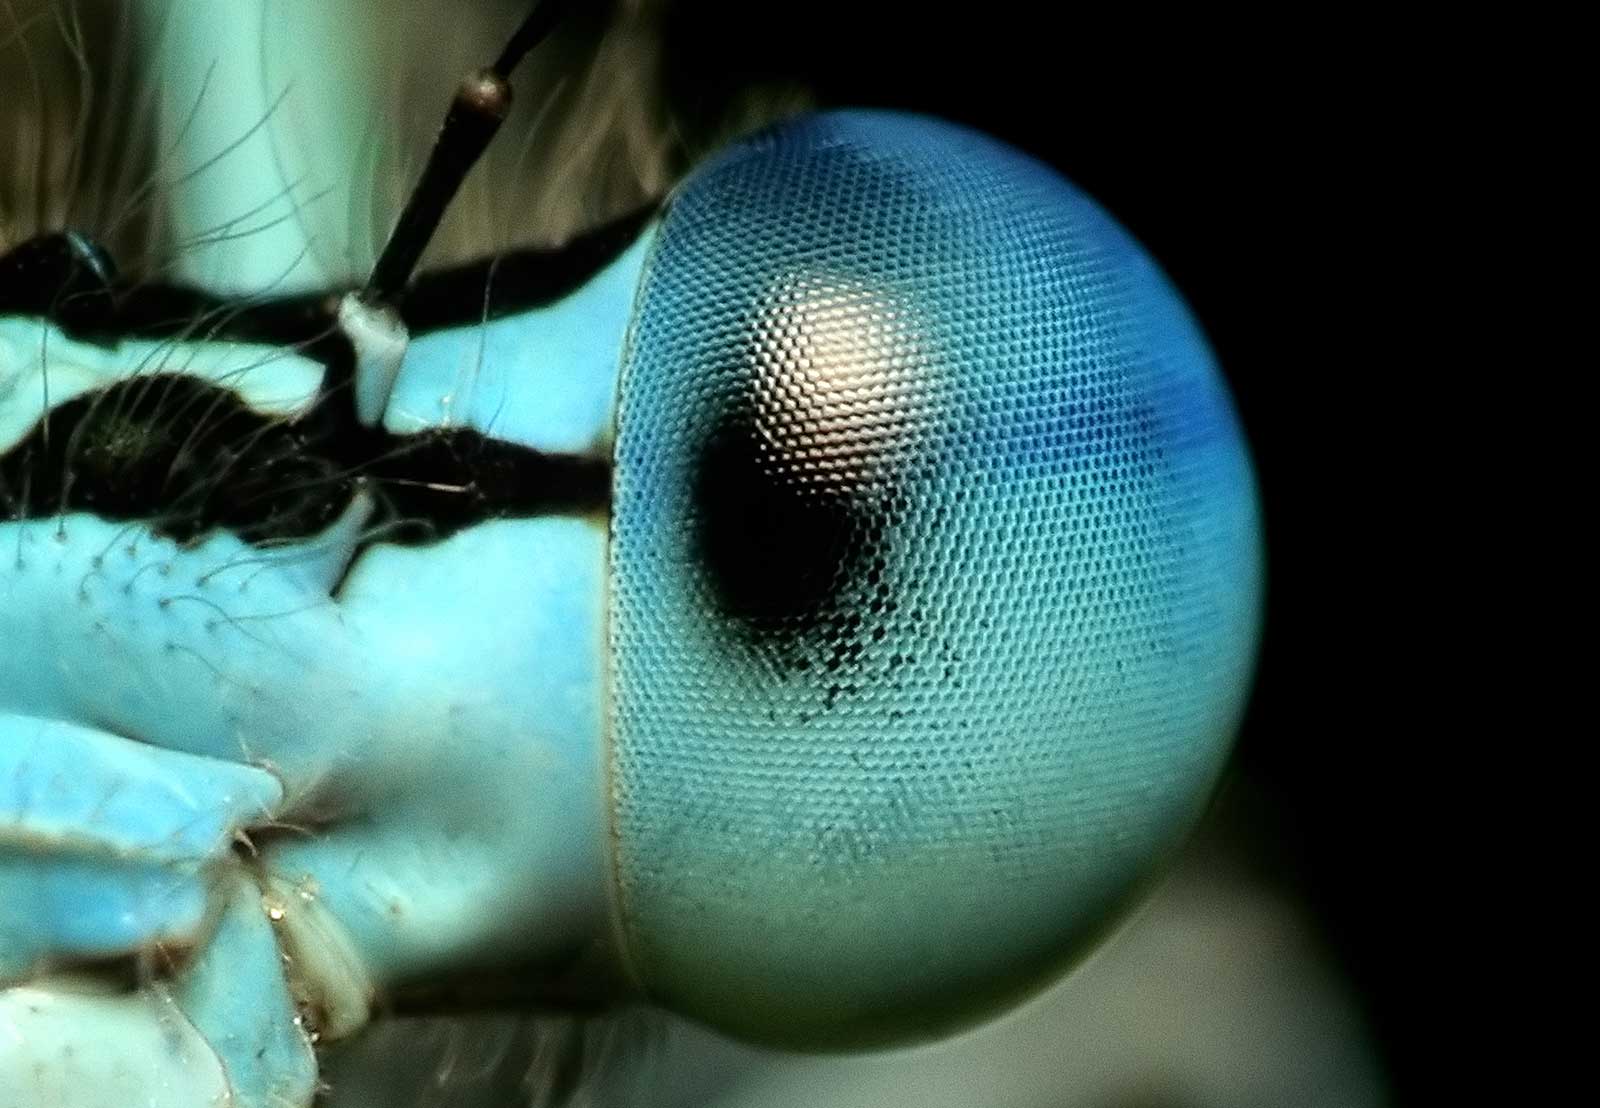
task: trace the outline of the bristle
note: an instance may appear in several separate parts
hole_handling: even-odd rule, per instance
[[[128,6],[93,0],[9,0],[0,6],[0,162],[0,251],[39,234],[71,228],[85,229],[122,264],[138,269],[148,266],[155,252],[149,209],[127,204],[132,182],[149,173],[151,135],[139,110],[138,68],[129,30]],[[120,220],[110,214],[119,207],[127,209]]]
[[[669,1032],[665,1018],[641,1009],[605,1018],[495,1015],[394,1019],[378,1024],[361,1038],[332,1050],[327,1056],[325,1108],[490,1108],[627,1108],[651,1102],[651,1071]]]
[[[173,54],[170,0],[131,5],[110,0],[3,0],[0,17],[0,251],[40,233],[73,228],[104,244],[124,273],[166,279],[207,276],[203,254],[263,250],[263,240],[293,220],[313,262],[300,282],[351,283],[368,273],[425,160],[444,108],[461,76],[495,55],[524,12],[525,0],[494,0],[466,6],[444,0],[363,0],[334,9],[306,0],[277,0],[257,28],[240,17],[252,64],[241,64],[235,49],[208,66]],[[662,0],[619,0],[612,4],[581,5],[517,72],[515,104],[503,132],[468,179],[424,260],[424,267],[454,264],[522,246],[556,244],[661,197],[699,157],[733,136],[805,108],[805,91],[788,87],[734,90],[723,104],[696,104],[694,118],[682,118],[661,96]],[[260,266],[259,280],[292,289],[300,262],[295,251]],[[250,153],[256,125],[279,184],[260,184],[260,155]],[[331,40],[341,47],[321,60],[304,44]],[[239,115],[240,98],[254,105],[254,117]],[[194,205],[195,193],[227,198]]]
[[[745,90],[731,105],[698,105],[694,121],[681,120],[662,96],[662,45],[667,5],[659,0],[620,0],[614,3],[573,5],[564,23],[517,69],[515,105],[498,138],[464,185],[423,264],[448,265],[519,246],[555,244],[662,197],[693,163],[732,135],[769,123],[804,108],[808,98],[798,89]],[[377,23],[382,55],[394,59],[390,91],[398,132],[372,148],[394,158],[380,175],[387,196],[375,192],[368,225],[382,240],[431,146],[449,91],[463,75],[490,58],[526,11],[526,0],[501,0],[465,6],[442,0],[414,0]]]
[[[0,0],[0,255],[39,236],[71,230],[105,250],[129,283],[190,283],[234,301],[197,300],[162,335],[126,387],[84,404],[84,420],[62,424],[56,473],[22,465],[9,487],[0,469],[0,505],[15,500],[11,514],[29,518],[47,490],[63,514],[78,487],[92,427],[110,436],[140,404],[160,410],[138,426],[172,437],[191,454],[226,415],[215,392],[173,392],[184,340],[209,338],[250,300],[293,289],[354,284],[367,275],[408,196],[460,76],[495,58],[529,0],[349,0],[239,0],[215,11],[261,13],[256,21],[239,16],[238,41],[176,40],[174,0]],[[807,96],[792,88],[744,90],[684,118],[661,96],[664,0],[582,4],[517,70],[515,105],[502,133],[469,177],[422,262],[424,269],[473,261],[520,247],[558,244],[662,198],[697,160],[729,137],[802,109]],[[616,1020],[490,1017],[380,1023],[363,1039],[330,1053],[328,1106],[513,1104],[533,1108],[635,1104],[647,1099],[651,1054],[661,1034],[657,1018],[635,1013]],[[162,518],[128,523],[128,532],[200,519],[225,470],[212,483],[181,491]],[[266,421],[233,445],[248,457],[253,440],[281,431],[281,421]],[[274,516],[259,527],[269,537],[288,526]],[[314,479],[332,487],[349,475],[319,472]],[[148,983],[161,967],[142,967]]]

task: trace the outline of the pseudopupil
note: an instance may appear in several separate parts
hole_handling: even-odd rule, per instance
[[[858,489],[801,459],[759,432],[753,420],[736,418],[724,422],[707,440],[698,460],[694,495],[697,555],[723,613],[741,620],[798,631],[837,606],[841,594],[857,576],[871,519]]]

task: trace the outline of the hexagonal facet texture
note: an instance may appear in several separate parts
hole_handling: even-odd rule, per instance
[[[754,137],[697,172],[671,201],[643,281],[621,379],[612,549],[613,775],[620,907],[631,960],[657,997],[748,1036],[800,1043],[848,1043],[930,1033],[1026,989],[1079,952],[1197,815],[1220,769],[1244,699],[1256,630],[1259,541],[1254,491],[1240,431],[1211,354],[1173,289],[1129,235],[1068,182],[1004,145],[949,124],[880,112],[812,116]]]

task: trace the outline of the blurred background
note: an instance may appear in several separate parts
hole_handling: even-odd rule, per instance
[[[953,7],[837,0],[759,6],[730,0],[679,0],[664,4],[587,5],[553,52],[604,59],[622,76],[598,84],[643,96],[646,106],[575,101],[567,118],[624,118],[595,178],[617,191],[591,190],[577,223],[620,210],[655,186],[734,133],[809,105],[887,105],[952,118],[997,135],[1056,167],[1107,206],[1169,270],[1206,328],[1236,395],[1256,458],[1267,527],[1269,582],[1266,632],[1254,695],[1233,763],[1206,824],[1153,899],[1091,962],[1023,1011],[948,1045],[855,1060],[783,1057],[745,1049],[673,1023],[601,1039],[600,1058],[636,1052],[635,1066],[610,1066],[645,1082],[592,1093],[597,1102],[651,1104],[1170,1108],[1390,1104],[1412,1100],[1421,999],[1407,973],[1431,935],[1420,907],[1425,868],[1401,827],[1414,802],[1415,715],[1386,664],[1410,635],[1382,554],[1389,501],[1376,492],[1406,474],[1387,472],[1388,416],[1366,391],[1392,372],[1371,344],[1381,335],[1387,208],[1382,94],[1336,27],[1135,12],[1120,17],[1012,1]],[[506,1097],[522,1071],[513,1047],[477,1079]],[[434,1027],[440,1052],[465,1051],[464,1042]],[[511,24],[522,7],[513,1],[496,18]],[[425,1076],[417,1065],[388,1094]],[[565,211],[572,195],[541,199]],[[562,143],[547,144],[559,174]]]
[[[1407,199],[1386,191],[1393,138],[1379,90],[1335,27],[1138,11],[1122,17],[1003,0],[967,7],[833,0],[758,5],[727,0],[591,0],[517,74],[517,113],[466,189],[429,261],[434,264],[534,242],[553,242],[653,198],[728,137],[812,105],[883,105],[937,114],[989,131],[1049,163],[1100,199],[1169,270],[1208,332],[1232,386],[1256,457],[1267,531],[1269,607],[1256,688],[1232,765],[1205,824],[1151,899],[1085,966],[1021,1011],[945,1045],[850,1059],[772,1055],[645,1012],[586,1022],[519,1016],[391,1022],[332,1059],[329,1106],[555,1104],[1188,1108],[1409,1103],[1424,1074],[1416,1050],[1425,1012],[1416,966],[1434,939],[1426,888],[1428,838],[1407,833],[1428,728],[1395,677],[1399,655],[1419,647],[1407,584],[1420,570],[1385,542],[1401,514],[1382,493],[1421,479],[1390,461],[1395,430],[1380,398],[1396,371],[1377,345],[1385,296],[1407,277],[1389,260]],[[526,8],[522,0],[268,0],[259,83],[296,90],[275,119],[274,141],[308,167],[298,213],[315,228],[322,273],[358,275],[372,262],[461,74],[493,57]],[[185,252],[185,238],[152,203],[118,204],[162,166],[158,123],[138,109],[152,75],[127,57],[141,33],[136,0],[9,0],[0,23],[0,146],[37,171],[0,181],[0,245],[44,224],[103,227],[119,259],[157,271]],[[376,98],[359,134],[332,146],[326,114],[354,98]]]

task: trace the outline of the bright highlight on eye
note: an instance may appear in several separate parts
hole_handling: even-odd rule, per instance
[[[848,1048],[922,1040],[970,1024],[1038,990],[1082,956],[1150,881],[1207,804],[1243,709],[1257,640],[1262,550],[1251,462],[1226,387],[1200,330],[1154,260],[1069,181],[993,139],[928,117],[859,110],[801,116],[729,146],[663,200],[554,250],[527,250],[433,274],[413,273],[451,198],[509,108],[511,70],[556,21],[538,4],[497,63],[464,82],[428,167],[371,275],[359,287],[257,297],[119,276],[104,251],[74,232],[39,234],[0,259],[0,772],[0,1012],[19,1044],[0,1064],[46,1091],[88,1083],[67,1059],[96,1027],[128,1047],[147,1038],[138,995],[98,1003],[77,1025],[49,976],[184,950],[156,973],[196,1041],[150,1057],[147,1089],[226,1090],[243,1105],[308,1103],[320,1049],[395,1006],[653,1002],[730,1034],[780,1046]],[[139,803],[106,802],[137,780]]]
[[[617,852],[623,926],[634,970],[652,993],[731,1028],[777,1041],[838,1044],[931,1033],[1035,986],[1084,948],[1195,818],[1228,750],[1254,651],[1259,551],[1252,482],[1237,424],[1210,353],[1175,293],[1128,235],[1067,182],[999,144],[942,122],[892,114],[838,113],[797,121],[740,145],[690,179],[668,208],[645,274],[621,381],[610,582]]]

